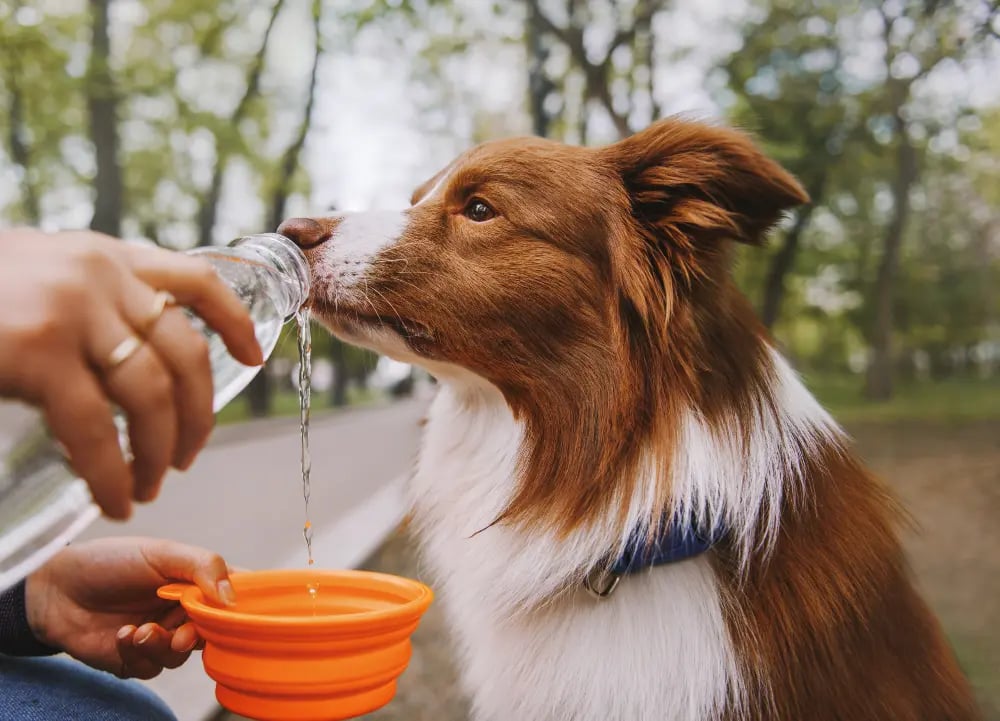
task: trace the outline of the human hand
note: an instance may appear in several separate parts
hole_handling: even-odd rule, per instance
[[[152,247],[124,243],[94,232],[44,233],[32,230],[0,231],[0,397],[17,398],[41,407],[53,436],[64,445],[75,471],[88,482],[96,502],[109,517],[127,518],[133,501],[153,500],[169,466],[186,469],[204,445],[214,423],[212,378],[206,341],[178,308],[167,308],[157,319],[157,290],[169,291],[179,303],[190,307],[222,336],[231,353],[244,364],[258,365],[264,362],[250,317],[238,299],[204,260]],[[133,460],[130,467],[122,456],[112,415],[112,403],[127,414]],[[132,355],[113,367],[108,358],[128,337],[145,341]]]
[[[150,679],[165,669],[181,666],[201,640],[178,603],[157,598],[157,588],[172,581],[194,581],[210,600],[221,604],[232,603],[235,599],[224,560],[216,554],[172,541],[140,538],[109,538],[70,545],[27,579],[25,598],[29,627],[40,642],[61,649],[90,666],[126,677]]]

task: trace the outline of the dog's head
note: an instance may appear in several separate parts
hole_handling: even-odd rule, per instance
[[[312,305],[319,318],[343,339],[425,367],[443,378],[482,379],[500,390],[515,411],[528,419],[545,414],[547,427],[561,412],[576,427],[584,417],[586,438],[552,452],[562,456],[618,427],[636,435],[654,432],[653,406],[672,393],[690,402],[711,405],[717,392],[705,369],[712,368],[723,382],[749,383],[754,371],[731,367],[729,345],[742,342],[755,320],[728,280],[728,249],[732,242],[757,243],[787,208],[808,200],[798,183],[736,131],[670,119],[613,145],[591,150],[539,139],[517,139],[488,143],[469,150],[416,190],[409,210],[288,219],[279,230],[304,247],[314,276]],[[625,444],[601,443],[609,457],[593,460],[587,475],[609,473],[633,454]],[[548,465],[566,466],[554,456]]]
[[[636,333],[661,337],[677,313],[714,312],[712,295],[724,287],[728,241],[757,242],[786,208],[807,200],[804,191],[785,171],[759,153],[744,136],[728,130],[670,119],[611,146],[592,150],[531,138],[486,143],[463,154],[413,193],[411,208],[398,212],[372,212],[285,221],[280,230],[304,247],[314,275],[313,309],[335,332],[349,340],[407,360],[465,368],[511,393],[528,389],[542,375],[561,369],[580,371],[594,363],[590,353],[604,354]],[[690,300],[700,307],[682,308]]]

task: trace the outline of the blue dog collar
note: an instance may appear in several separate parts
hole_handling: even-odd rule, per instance
[[[645,533],[635,532],[622,553],[609,567],[598,569],[587,577],[584,585],[593,595],[603,598],[611,595],[623,576],[647,570],[654,567],[676,563],[699,556],[715,545],[725,534],[725,528],[717,528],[710,532],[701,531],[693,519],[686,523],[679,523],[674,520],[663,523],[654,537],[649,538]]]

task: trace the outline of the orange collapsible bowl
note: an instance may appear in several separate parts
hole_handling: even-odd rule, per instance
[[[159,589],[160,598],[179,601],[205,642],[203,661],[206,672],[216,683],[216,697],[223,706],[236,713],[260,721],[335,721],[352,718],[384,706],[395,695],[397,679],[407,667],[411,654],[410,638],[434,596],[429,588],[419,582],[386,574],[358,571],[325,571],[303,569],[235,573],[231,577],[237,600],[234,607],[221,607],[206,599],[201,590],[191,584],[172,584]]]

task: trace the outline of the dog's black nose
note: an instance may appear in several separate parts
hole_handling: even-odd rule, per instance
[[[318,245],[329,239],[332,235],[333,223],[324,223],[311,218],[298,217],[288,219],[281,223],[277,230],[279,234],[286,236],[302,248],[310,248]]]

